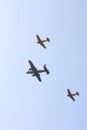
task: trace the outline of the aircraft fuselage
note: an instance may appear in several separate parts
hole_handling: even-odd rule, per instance
[[[44,70],[36,70],[32,71],[34,70],[30,70],[25,73],[30,74],[36,74],[41,73],[46,71]]]

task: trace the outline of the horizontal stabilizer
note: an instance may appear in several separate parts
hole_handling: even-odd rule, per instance
[[[43,66],[46,73],[49,74],[50,73],[46,66],[46,64]]]
[[[77,92],[76,93],[79,97],[79,92]]]
[[[48,38],[45,39],[49,42],[50,42],[50,39]]]

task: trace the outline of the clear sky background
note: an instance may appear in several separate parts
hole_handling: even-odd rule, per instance
[[[87,0],[0,0],[0,130],[87,130]],[[28,60],[30,59],[38,69],[42,69],[45,62],[51,74],[47,75],[45,73],[41,74],[42,82],[39,82],[36,78],[26,74],[29,67]],[[42,48],[40,45],[36,44],[36,34],[39,34],[42,39],[49,37],[51,41],[50,43],[46,43],[47,49]],[[74,103],[67,95],[67,87],[73,92],[77,91],[80,93],[80,97],[75,97],[76,101]]]

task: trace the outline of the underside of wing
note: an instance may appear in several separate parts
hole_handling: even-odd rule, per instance
[[[70,98],[74,101],[76,100],[74,98],[71,94]]]
[[[31,71],[36,70],[36,68],[33,63],[29,60],[30,61],[28,61],[31,67],[30,70],[33,70]]]
[[[42,43],[39,45],[41,45],[45,48],[47,47]]]
[[[40,74],[37,74],[35,75],[40,82],[41,82],[41,79]]]
[[[68,95],[71,95],[71,93],[69,89],[67,89],[68,93]]]
[[[68,95],[74,102],[75,100],[69,89],[67,89],[68,93]]]
[[[39,36],[40,35],[36,35],[38,42],[37,40],[38,44],[41,40]]]

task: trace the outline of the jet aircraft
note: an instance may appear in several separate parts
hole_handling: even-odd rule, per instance
[[[31,67],[32,68],[28,68],[30,69],[25,73],[28,74],[32,74],[32,76],[36,76],[39,81],[41,82],[41,78],[39,73],[46,72],[48,75],[50,73],[46,66],[46,64],[42,67],[45,69],[41,70],[37,70],[37,69],[34,65],[30,59],[29,61],[28,61]]]
[[[67,89],[68,93],[68,95],[66,96],[68,96],[74,101],[75,101],[74,96],[78,95],[79,97],[79,92],[74,93],[72,94],[69,89]]]
[[[38,34],[36,36],[38,41],[36,42],[41,45],[45,48],[47,47],[44,45],[44,42],[48,42],[46,41],[50,42],[50,39],[48,38],[44,39],[46,40],[41,40],[41,39]]]

